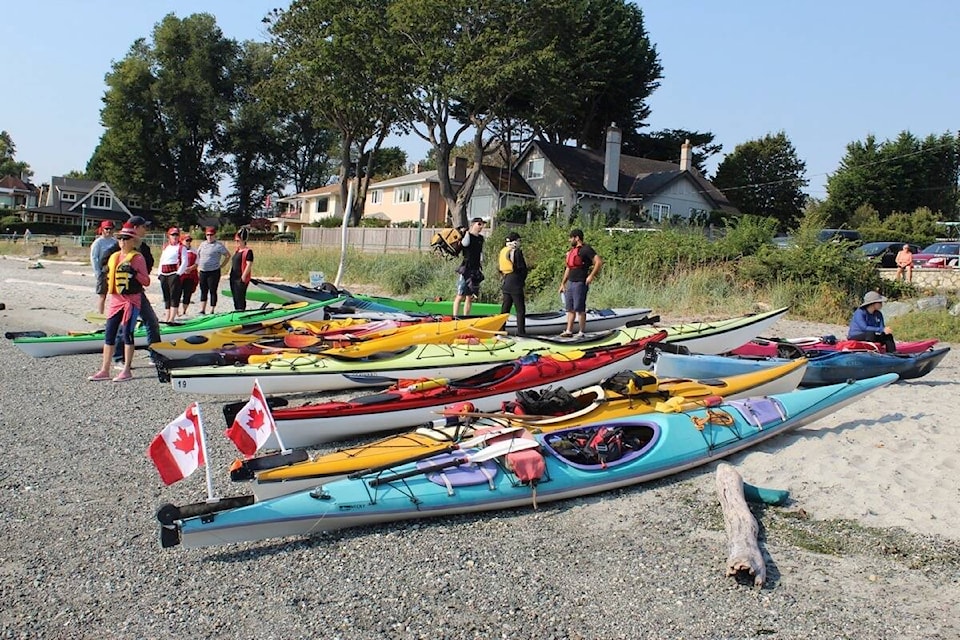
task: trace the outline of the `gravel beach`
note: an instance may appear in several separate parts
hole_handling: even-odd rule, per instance
[[[137,352],[133,383],[87,382],[99,363],[98,354],[32,360],[6,340],[0,341],[0,524],[5,543],[0,554],[0,638],[438,638],[597,639],[601,638],[952,639],[960,638],[960,531],[955,400],[960,358],[955,351],[927,378],[890,387],[815,424],[729,459],[750,483],[791,490],[793,500],[785,507],[756,507],[768,579],[761,590],[723,575],[728,551],[712,465],[650,484],[542,507],[348,530],[304,539],[283,539],[208,549],[159,548],[155,510],[161,503],[193,503],[206,497],[203,472],[165,488],[144,452],[152,437],[194,400],[200,402],[209,441],[214,488],[222,496],[245,492],[227,476],[236,451],[223,434],[223,398],[179,395],[157,381],[151,362]],[[83,265],[0,259],[0,323],[4,331],[89,329],[82,316],[94,308],[93,278]],[[786,320],[774,327],[783,336],[839,334],[844,328]],[[880,507],[869,502],[873,493],[889,493]],[[151,300],[162,300],[154,283]]]

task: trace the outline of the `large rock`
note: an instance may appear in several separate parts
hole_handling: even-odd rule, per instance
[[[884,303],[882,311],[886,319],[894,318],[900,316],[906,315],[915,309],[915,305],[913,303],[900,301],[889,301]]]
[[[956,303],[948,312],[951,316],[960,316],[960,303]]]
[[[947,307],[947,301],[946,296],[940,294],[917,300],[916,305],[918,310],[922,311],[945,310]]]

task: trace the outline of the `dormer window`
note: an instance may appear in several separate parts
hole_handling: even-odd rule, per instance
[[[127,207],[132,208],[141,209],[141,199],[137,196],[130,196],[127,200]]]
[[[63,192],[61,195],[61,200],[64,202],[77,202],[77,194],[72,192]]]
[[[104,209],[112,209],[112,197],[108,193],[98,192],[93,195],[91,203],[93,208]]]
[[[544,158],[532,158],[527,165],[526,179],[536,179],[543,178],[544,174]]]

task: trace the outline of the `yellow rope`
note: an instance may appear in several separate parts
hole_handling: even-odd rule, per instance
[[[692,416],[690,417],[698,431],[703,431],[706,425],[710,423],[728,427],[734,424],[734,418],[727,412],[720,410],[716,410],[708,408],[706,416],[702,417]]]

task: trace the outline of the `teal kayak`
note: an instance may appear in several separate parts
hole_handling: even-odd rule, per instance
[[[160,333],[162,341],[170,341],[221,329],[254,323],[268,324],[293,320],[322,320],[328,312],[326,307],[341,305],[342,299],[336,298],[324,302],[306,303],[302,302],[288,303],[281,307],[221,313],[202,316],[175,323],[160,323]],[[104,344],[104,331],[82,332],[61,335],[38,335],[43,332],[7,332],[6,337],[13,340],[14,345],[30,356],[39,358],[46,357],[100,352]],[[136,347],[148,347],[146,328],[141,326],[134,333]]]
[[[197,547],[288,536],[306,536],[326,531],[412,519],[525,507],[602,492],[647,482],[715,461],[822,418],[897,380],[896,374],[774,395],[733,400],[678,413],[651,413],[611,419],[533,435],[523,430],[488,439],[482,448],[452,451],[406,464],[371,469],[307,490],[258,502],[247,496],[182,506],[164,505],[157,513],[161,526],[161,546]]]

